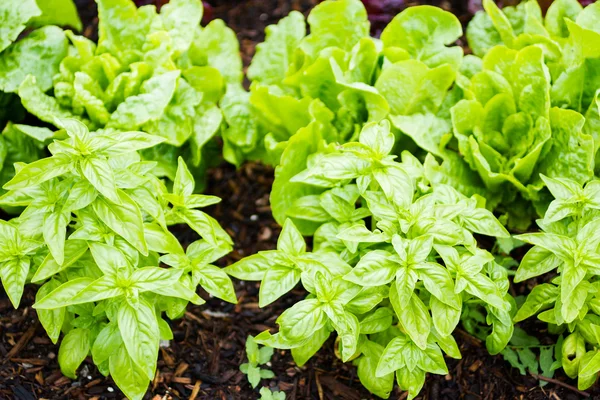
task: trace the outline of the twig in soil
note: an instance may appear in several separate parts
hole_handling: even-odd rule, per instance
[[[203,324],[205,321],[201,319],[194,314],[188,311],[186,311],[185,314],[186,317],[195,321],[201,324]]]
[[[320,382],[320,374],[318,373],[314,375],[316,375],[316,383],[318,391],[319,399],[322,400],[324,399],[323,389]]]
[[[189,400],[196,400],[196,398],[200,390],[201,385],[201,381],[197,380],[194,386],[191,394],[189,398]]]
[[[573,386],[556,379],[546,377],[541,375],[535,374],[532,373],[531,376],[536,379],[544,381],[558,385],[570,390],[584,397],[590,397],[590,394],[584,391],[582,391]]]
[[[455,329],[455,332],[460,334],[468,341],[472,344],[476,346],[481,346],[482,342],[483,341],[479,339],[465,331],[461,329]]]
[[[563,400],[553,391],[552,391],[549,396],[550,399],[557,400]]]
[[[294,381],[294,385],[293,390],[290,396],[291,398],[291,400],[296,400],[298,385],[298,378],[295,378]]]
[[[36,332],[38,326],[38,322],[36,322],[24,333],[16,344],[11,349],[6,355],[3,363],[12,358],[16,356],[22,348],[26,346]]]

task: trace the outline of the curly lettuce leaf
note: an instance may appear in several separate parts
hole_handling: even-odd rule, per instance
[[[343,111],[350,113],[353,121],[378,122],[388,115],[390,108],[387,101],[377,89],[371,85],[378,66],[378,50],[375,41],[370,38],[363,38],[355,45],[350,53],[344,58],[344,63],[340,65],[335,58],[330,58],[330,65],[336,82],[343,90],[340,94],[339,98]]]
[[[119,105],[108,121],[106,127],[127,130],[135,130],[144,124],[152,121],[160,119],[174,94],[176,89],[180,71],[174,70],[151,78],[143,84],[139,95],[133,96],[126,98],[124,102]]]
[[[172,48],[176,57],[188,50],[194,38],[196,30],[200,23],[203,13],[202,3],[196,0],[172,0],[161,8],[160,14],[164,27],[167,31],[172,41]]]
[[[16,40],[19,35],[26,27],[28,22],[34,17],[41,15],[42,12],[37,4],[35,0],[3,0],[0,4],[0,52],[4,51],[10,44]]]
[[[315,57],[324,49],[332,47],[336,47],[344,50],[350,50],[360,39],[369,35],[370,24],[368,20],[366,10],[362,2],[355,0],[342,0],[338,1],[326,1],[316,6],[311,12],[307,20],[310,27],[310,34],[304,38],[300,46],[303,51],[310,56]]]
[[[483,70],[473,76],[470,83],[475,99],[459,101],[451,110],[453,130],[458,140],[460,150],[471,167],[479,173],[489,190],[497,191],[506,181],[527,195],[526,185],[532,177],[537,164],[551,144],[550,139],[552,135],[549,118],[550,95],[549,90],[550,84],[543,60],[542,50],[534,46],[527,47],[520,51],[511,50],[503,46],[498,46],[486,54],[483,60]]]
[[[42,90],[46,91],[52,87],[52,78],[58,71],[59,65],[63,58],[67,55],[68,47],[67,39],[64,33],[60,28],[53,26],[46,26],[35,31],[22,40],[17,42],[0,54],[0,90],[7,92],[16,92],[19,86],[28,74],[35,76],[38,84]]]
[[[238,85],[230,85],[220,104],[224,119],[228,125],[222,134],[224,143],[223,154],[224,158],[229,162],[237,166],[241,165],[245,157],[244,154],[251,152],[256,147],[258,139],[257,128],[256,123],[253,119],[249,100],[250,94]]]
[[[99,36],[97,54],[109,53],[126,65],[141,59],[143,46],[146,41],[146,37],[157,14],[154,6],[143,6],[138,9],[134,3],[130,0],[97,0],[98,6],[99,30]]]
[[[557,0],[552,2],[547,11],[544,23],[546,28],[551,35],[556,37],[565,38],[569,36],[569,33],[565,18],[567,18],[574,21],[583,8],[577,0]]]
[[[447,47],[455,42],[462,34],[461,24],[457,17],[452,14],[437,7],[429,6],[421,6],[419,7],[411,7],[396,16],[382,32],[381,39],[385,48],[392,48],[401,49],[408,53],[411,58],[421,61],[432,68],[448,63],[457,69],[460,64],[463,52],[461,47],[457,46]]]
[[[444,136],[451,133],[451,126],[449,118],[443,118],[437,115],[444,100],[455,79],[455,71],[448,63],[431,69],[423,62],[412,59],[398,62],[384,69],[375,84],[375,88],[380,92],[390,105],[390,118],[393,124],[404,133],[412,138],[418,146],[436,155],[442,156],[441,142]]]
[[[256,52],[248,69],[247,75],[250,80],[264,84],[279,84],[285,77],[293,58],[293,54],[306,34],[306,27],[304,17],[300,12],[292,11],[288,16],[282,19],[275,25],[268,26],[265,30],[266,34],[266,38],[265,42],[258,44],[256,48]]]
[[[284,93],[275,86],[269,86],[257,84],[253,84],[249,101],[255,111],[255,117],[262,126],[279,141],[283,141],[287,140],[301,128],[309,124],[311,120],[309,109],[311,101],[309,97],[298,98]]]
[[[161,136],[166,138],[168,144],[179,147],[183,145],[192,135],[194,131],[194,119],[196,115],[196,107],[202,102],[202,95],[194,89],[182,78],[177,78],[176,88],[169,103],[159,119],[151,119],[143,125],[143,130],[156,135]]]
[[[594,176],[594,162],[595,148],[592,136],[584,133],[583,128],[586,120],[579,112],[554,107],[550,111],[550,121],[552,132],[552,146],[550,150],[541,160],[536,172],[549,177],[562,177],[570,179],[581,184],[586,182]],[[538,178],[537,186],[542,179]],[[540,176],[536,173],[535,176]]]
[[[202,66],[210,66],[218,70],[227,83],[241,83],[243,77],[242,70],[242,63],[240,55],[239,44],[236,35],[231,29],[227,27],[223,21],[218,19],[212,21],[204,28],[195,35],[188,54],[193,65]]]
[[[35,17],[29,22],[28,26],[38,27],[46,25],[68,26],[79,32],[81,31],[83,27],[77,11],[77,8],[73,0],[37,0],[37,4],[41,11],[41,15]]]
[[[41,120],[51,124],[55,124],[56,118],[77,118],[74,114],[60,105],[54,97],[45,94],[39,87],[34,76],[28,75],[24,80],[19,87],[18,94],[21,99],[21,101],[26,110]]]

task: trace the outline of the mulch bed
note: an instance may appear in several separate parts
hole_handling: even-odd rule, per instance
[[[183,319],[169,322],[175,335],[168,347],[161,348],[157,375],[144,399],[249,400],[259,398],[258,390],[253,390],[238,368],[245,359],[244,345],[247,336],[275,327],[275,320],[281,312],[303,298],[306,293],[300,287],[265,309],[258,309],[258,283],[234,281],[239,302],[236,306],[211,298],[205,293],[200,293],[208,301],[206,305],[189,307]],[[14,310],[0,287],[0,399],[30,400],[43,399],[123,399],[123,395],[109,378],[104,378],[89,359],[84,362],[76,381],[61,375],[57,361],[58,346],[51,343],[40,324],[32,307],[35,290],[27,288],[20,310]],[[555,380],[541,389],[533,377],[521,375],[499,356],[489,356],[482,342],[459,329],[454,333],[463,355],[463,360],[447,359],[449,375],[430,375],[419,399],[428,400],[455,399],[538,399],[575,400],[584,397],[572,387],[574,383],[559,372]],[[269,194],[273,180],[273,169],[260,164],[250,163],[237,170],[225,164],[209,171],[207,193],[220,196],[224,201],[208,210],[232,236],[236,245],[235,251],[218,262],[222,267],[261,250],[274,249],[280,229],[270,215]],[[260,383],[286,392],[288,399],[350,400],[375,399],[358,382],[355,368],[338,360],[335,355],[333,339],[330,339],[319,353],[301,369],[295,365],[289,351],[276,351],[269,366],[275,374],[274,378]],[[222,18],[235,30],[240,40],[242,55],[247,66],[256,44],[264,38],[264,26],[275,22],[293,9],[307,13],[317,0],[244,0],[236,1],[214,0],[207,3],[206,18]],[[374,33],[407,4],[402,1],[378,1],[385,7],[373,11]],[[95,4],[89,0],[77,0],[85,27],[85,35],[96,37],[97,21]],[[454,0],[434,3],[454,11],[465,24],[477,4]],[[175,227],[174,231],[184,245],[198,239],[191,230]],[[390,398],[402,400],[407,396],[396,388]],[[588,390],[590,398],[600,398],[600,389]],[[515,293],[523,293],[527,283],[513,288]],[[532,324],[534,334],[541,325]],[[537,336],[546,336],[545,332],[537,331]]]

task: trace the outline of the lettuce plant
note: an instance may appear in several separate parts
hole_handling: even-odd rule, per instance
[[[324,2],[309,15],[310,35],[305,35],[303,17],[293,13],[277,25],[267,28],[267,40],[260,45],[248,73],[252,81],[249,100],[255,121],[256,144],[251,155],[275,164],[282,163],[281,152],[294,135],[306,129],[318,129],[328,143],[353,141],[364,123],[388,119],[392,122],[398,149],[407,149],[418,155],[419,148],[431,154],[424,164],[429,180],[453,185],[466,195],[478,194],[487,198],[487,207],[507,213],[504,222],[517,229],[525,229],[536,214],[542,215],[551,200],[538,174],[554,177],[566,176],[584,183],[593,176],[599,140],[597,136],[600,101],[597,92],[600,88],[596,67],[600,49],[585,44],[600,42],[595,22],[600,5],[595,4],[582,9],[575,0],[563,0],[553,3],[544,21],[536,1],[528,1],[502,12],[490,0],[483,2],[487,13],[478,13],[466,32],[475,55],[464,56],[461,47],[452,44],[463,34],[460,22],[451,14],[434,7],[411,7],[395,17],[383,31],[379,40],[368,37],[362,5],[355,1]],[[288,178],[293,176],[281,167],[279,173]],[[276,182],[273,197],[282,196]],[[275,211],[276,219],[282,224],[284,217]],[[328,23],[333,19],[346,22],[340,25]],[[337,29],[349,29],[343,35]]]
[[[461,24],[455,16],[438,8],[429,6],[412,7],[402,12],[384,29],[380,40],[369,36],[369,24],[364,6],[359,0],[324,1],[313,9],[307,20],[311,32],[307,36],[304,18],[300,13],[293,12],[277,24],[267,27],[265,42],[257,46],[257,51],[248,70],[248,76],[252,82],[249,101],[254,121],[252,132],[255,138],[251,146],[236,144],[236,154],[225,154],[230,159],[256,158],[276,164],[290,137],[313,121],[318,121],[326,126],[326,137],[329,142],[343,142],[355,140],[363,125],[369,122],[377,122],[389,116],[399,130],[413,139],[424,149],[439,154],[441,136],[452,133],[448,110],[452,99],[448,94],[463,57],[462,49],[457,46],[447,47],[462,35]]]
[[[467,28],[467,39],[475,54],[482,57],[481,65],[468,78],[457,82],[464,90],[464,99],[451,109],[454,136],[458,139],[460,152],[473,170],[477,171],[488,189],[496,191],[507,183],[517,189],[521,196],[534,202],[541,216],[550,200],[546,192],[539,192],[545,186],[538,174],[553,177],[565,177],[584,183],[593,176],[598,143],[600,76],[597,71],[600,60],[600,47],[588,44],[600,42],[600,33],[597,22],[600,14],[600,4],[594,4],[583,9],[577,1],[563,0],[552,3],[544,20],[537,1],[526,1],[515,7],[507,7],[502,11],[490,0],[485,0],[484,5],[486,12],[479,12]],[[505,199],[514,208],[522,208],[524,203]]]
[[[272,194],[274,218],[282,225],[286,215],[278,207],[312,190],[289,184],[289,179],[299,172],[295,158],[303,158],[319,150],[320,143],[343,143],[356,140],[364,124],[388,119],[392,122],[398,150],[405,149],[416,151],[419,147],[449,161],[443,168],[454,162],[467,173],[456,178],[435,167],[435,158],[427,164],[428,175],[433,181],[449,180],[464,193],[486,195],[492,208],[496,197],[487,191],[478,176],[463,166],[456,153],[443,149],[453,134],[449,108],[464,96],[462,89],[454,84],[463,58],[462,48],[451,44],[462,35],[461,24],[455,16],[438,8],[427,6],[411,7],[394,18],[382,33],[381,40],[368,37],[368,21],[363,6],[358,0],[324,1],[312,11],[308,19],[310,34],[306,36],[304,20],[300,14],[292,13],[278,24],[268,27],[266,41],[257,46],[257,52],[247,73],[252,82],[249,101],[255,123],[256,144],[246,156],[279,165]],[[311,233],[303,222],[298,228],[305,234]],[[331,23],[334,19],[343,23]]]
[[[358,376],[365,387],[378,396],[387,398],[393,388],[395,376],[399,386],[413,398],[420,392],[427,372],[441,374],[448,372],[442,352],[459,359],[461,354],[452,335],[464,311],[474,309],[487,313],[487,348],[493,354],[500,352],[512,336],[513,301],[508,292],[507,270],[497,263],[489,252],[478,248],[474,233],[498,237],[509,237],[508,233],[491,212],[482,207],[482,198],[464,196],[450,186],[442,184],[430,185],[420,162],[408,152],[402,153],[402,162],[397,162],[391,152],[395,141],[388,121],[366,124],[357,140],[338,146],[326,146],[306,159],[295,158],[304,166],[290,180],[290,185],[301,183],[315,190],[285,205],[291,216],[285,221],[276,250],[260,252],[226,268],[227,272],[237,278],[261,281],[259,300],[261,306],[267,305],[301,283],[310,294],[278,317],[279,333],[265,331],[256,337],[257,342],[277,348],[290,349],[296,362],[301,366],[315,354],[333,332],[337,333],[340,357],[345,361],[352,360],[358,367]],[[304,239],[293,220],[314,230],[313,251],[307,252]],[[286,152],[296,148],[291,142]]]
[[[267,26],[265,42],[258,45],[256,53],[248,70],[248,76],[252,83],[247,101],[250,119],[238,129],[246,128],[245,136],[224,135],[224,156],[232,163],[239,164],[246,158],[255,158],[277,165],[282,151],[287,145],[287,141],[301,128],[316,119],[327,126],[327,136],[330,142],[345,142],[354,137],[366,121],[378,121],[386,116],[389,108],[385,100],[372,86],[380,66],[380,43],[369,36],[369,24],[366,10],[359,0],[323,1],[313,9],[305,22],[303,14],[294,11],[275,25]],[[307,34],[306,22],[311,33]]]
[[[558,0],[551,4],[544,19],[537,1],[525,1],[514,7],[506,7],[501,10],[490,0],[483,1],[485,12],[478,12],[467,29],[467,36],[470,46],[476,55],[482,57],[495,47],[502,45],[514,50],[520,50],[528,46],[533,45],[541,49],[548,69],[547,73],[552,82],[551,95],[552,105],[575,110],[581,113],[588,112],[590,105],[597,100],[597,91],[600,87],[598,68],[600,61],[600,48],[598,44],[600,33],[598,26],[600,15],[600,5],[593,3],[584,8],[576,0]]]
[[[557,345],[557,367],[561,366],[567,375],[573,378],[578,378],[578,387],[583,390],[592,386],[597,379],[600,368],[599,336],[600,332],[600,313],[598,291],[598,280],[600,260],[598,256],[598,248],[600,241],[600,181],[594,179],[583,185],[572,179],[542,177],[554,197],[543,219],[537,221],[542,231],[538,233],[530,233],[516,236],[521,240],[534,245],[523,258],[515,277],[516,282],[522,281],[556,271],[556,275],[550,282],[540,284],[534,287],[514,318],[518,322],[535,315],[541,320],[548,323],[551,331],[566,336]]]
[[[29,129],[23,129],[18,125],[6,125],[8,121],[20,122],[24,119],[25,113],[16,93],[20,84],[27,75],[35,76],[39,85],[44,91],[52,88],[52,78],[59,70],[59,64],[68,52],[67,38],[62,29],[55,25],[65,25],[81,30],[81,23],[72,0],[34,1],[36,0],[5,0],[0,5],[0,132],[0,186],[7,182],[14,174],[13,162],[30,162],[38,159],[42,156],[43,142],[29,135],[33,132]],[[25,30],[39,28],[31,31],[18,40]]]
[[[194,194],[194,179],[180,157],[171,192],[153,172],[156,162],[142,160],[137,152],[164,142],[165,138],[138,131],[119,132],[110,130],[91,131],[78,120],[60,119],[53,122],[63,129],[53,133],[54,141],[48,146],[51,156],[28,164],[16,163],[16,176],[3,186],[8,192],[0,198],[0,204],[21,209],[19,216],[8,221],[0,220],[0,275],[4,289],[15,307],[19,306],[25,284],[29,282],[40,284],[34,305],[42,324],[54,343],[64,333],[58,356],[61,371],[67,376],[75,379],[77,369],[89,353],[103,375],[110,375],[130,399],[141,399],[155,374],[159,342],[173,337],[162,315],[164,311],[170,319],[181,317],[188,302],[201,305],[204,301],[195,293],[198,283],[211,294],[235,304],[236,298],[232,283],[225,272],[211,263],[231,250],[232,240],[214,219],[198,209],[219,202],[217,197]],[[185,250],[167,227],[174,224],[186,224],[202,237]]]
[[[416,145],[435,156],[428,156],[425,165],[429,180],[450,183],[467,195],[478,194],[488,198],[488,207],[507,213],[505,223],[516,229],[526,229],[535,213],[542,215],[550,200],[539,174],[555,177],[566,176],[583,183],[593,176],[598,143],[597,133],[599,101],[596,92],[600,87],[596,74],[595,63],[600,54],[594,46],[586,47],[585,43],[598,42],[592,21],[597,13],[598,5],[588,7],[577,16],[577,22],[564,20],[564,16],[576,17],[564,10],[580,7],[568,1],[555,1],[546,18],[546,28],[536,1],[527,1],[502,13],[491,0],[483,2],[487,13],[478,13],[467,29],[467,36],[475,54],[462,57],[461,49],[456,46],[446,47],[461,35],[460,24],[442,12],[422,12],[422,24],[413,24],[415,19],[401,13],[383,30],[384,55],[389,64],[384,63],[375,86],[388,102],[390,107],[389,120],[404,134],[412,138]],[[399,52],[395,44],[387,45],[395,39],[407,51]],[[416,42],[416,32],[429,32]],[[564,29],[554,27],[559,22]]]
[[[162,137],[166,140],[157,147],[146,149],[142,154],[145,159],[159,162],[155,172],[172,180],[175,178],[178,154],[184,156],[195,168],[202,164],[202,150],[209,140],[239,117],[238,97],[243,97],[241,62],[238,43],[234,33],[220,20],[215,20],[203,28],[199,26],[203,11],[201,0],[174,0],[164,6],[158,15],[154,6],[136,7],[132,0],[98,0],[99,26],[98,45],[67,30],[63,54],[59,58],[60,65],[57,73],[43,80],[38,76],[27,76],[17,88],[25,109],[43,121],[53,124],[55,117],[76,117],[86,123],[90,129],[111,129],[125,131],[141,131]]]
[[[505,196],[504,201],[514,207],[522,206],[521,197],[539,203],[542,210],[547,204],[540,190],[545,186],[539,174],[555,177],[563,175],[584,183],[594,175],[595,142],[589,128],[594,122],[576,111],[551,106],[551,84],[542,49],[532,45],[516,51],[500,45],[492,48],[483,58],[481,70],[473,75],[464,87],[469,96],[451,108],[453,130],[458,142],[458,147],[465,160],[473,170],[477,171],[487,188],[493,192],[498,192],[508,184],[517,189],[521,196],[516,198],[520,204]],[[522,220],[528,224],[528,217]]]

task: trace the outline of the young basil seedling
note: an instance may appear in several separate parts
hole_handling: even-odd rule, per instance
[[[252,336],[248,336],[246,343],[246,355],[248,359],[248,363],[243,363],[240,367],[240,371],[247,375],[248,380],[254,389],[257,387],[261,379],[270,379],[274,377],[274,373],[267,369],[260,368],[260,366],[269,363],[274,351],[272,347],[266,346],[259,347]]]

